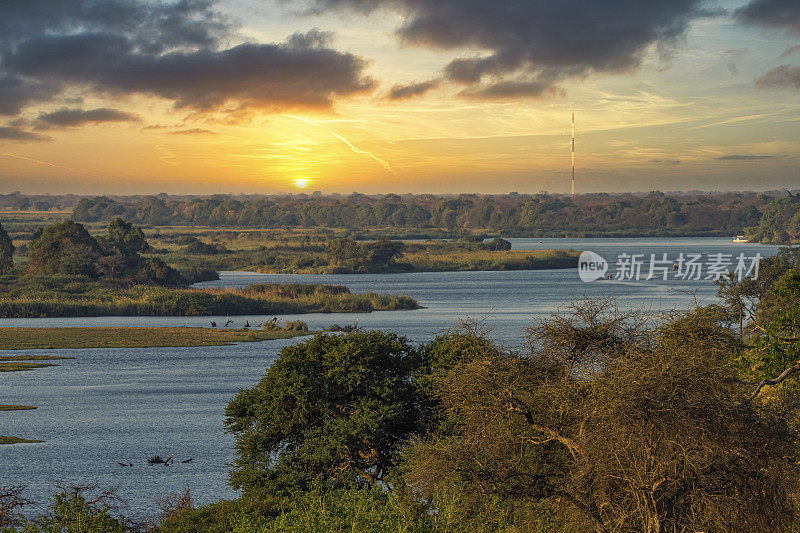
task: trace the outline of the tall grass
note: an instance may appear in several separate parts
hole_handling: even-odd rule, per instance
[[[12,281],[7,278],[0,279],[0,318],[44,317],[135,316],[184,316],[270,314],[294,314],[316,312],[366,312],[382,310],[417,309],[417,302],[405,296],[381,295],[375,293],[354,294],[343,286],[266,284],[239,289],[225,288],[221,289],[199,288],[177,289],[146,285],[135,285],[128,287],[112,287],[85,278],[58,276],[48,277],[32,276]]]
[[[506,270],[525,270],[571,268],[577,267],[579,252],[572,250],[546,250],[524,251],[520,250],[502,251],[476,250],[472,249],[447,251],[439,250],[435,252],[423,249],[408,252],[403,256],[402,261],[410,265],[412,270],[433,272],[444,271],[483,271]]]

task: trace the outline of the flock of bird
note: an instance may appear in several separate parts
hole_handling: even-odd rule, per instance
[[[167,466],[170,462],[175,463],[174,458],[174,453],[165,460],[158,455],[154,455],[148,458],[147,462],[149,465],[160,464]],[[117,461],[117,465],[124,467],[132,467],[135,465],[132,463],[125,463]],[[193,458],[190,458],[179,462],[181,463],[189,463],[193,461]]]
[[[260,328],[268,324],[276,325],[279,317],[273,317],[270,319],[260,323],[255,327]],[[228,317],[226,317],[226,322],[223,327],[231,327],[235,322]],[[210,321],[211,327],[216,328],[217,326],[217,321]],[[247,319],[243,327],[246,328],[252,327]]]

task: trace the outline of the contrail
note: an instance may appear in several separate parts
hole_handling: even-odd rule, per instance
[[[388,162],[384,160],[379,158],[371,153],[365,150],[359,148],[355,146],[346,139],[340,135],[329,129],[328,131],[334,136],[340,140],[348,146],[353,152],[362,154],[366,155],[376,161],[388,171],[391,173],[396,175],[396,173]]]
[[[351,151],[368,156],[374,160],[390,173],[397,175],[390,163],[382,159],[367,151],[355,146],[345,138],[332,130],[328,129],[327,131],[332,135],[341,141],[350,148]],[[316,124],[303,118],[295,116],[290,116],[290,117],[310,125],[319,126]]]
[[[49,162],[27,157],[9,153],[0,153],[0,156],[2,156],[26,160],[36,163],[66,170],[80,174],[88,175],[94,177],[102,179],[101,177],[97,175],[90,172],[78,170],[73,168],[55,164]]]

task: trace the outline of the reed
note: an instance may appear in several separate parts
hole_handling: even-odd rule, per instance
[[[289,285],[267,284],[240,289],[222,288],[170,288],[148,285],[135,285],[128,287],[109,286],[86,278],[58,276],[45,277],[30,276],[13,280],[0,280],[0,318],[47,317],[134,316],[197,316],[297,314],[315,312],[367,312],[383,310],[415,309],[419,307],[413,299],[403,296],[351,293],[347,287],[319,285]]]

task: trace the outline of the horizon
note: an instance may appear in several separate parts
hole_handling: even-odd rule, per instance
[[[59,5],[35,0],[7,7],[0,35],[0,189],[34,194],[225,194],[348,193],[449,194],[568,193],[570,189],[570,115],[576,119],[576,193],[645,193],[654,189],[724,191],[793,189],[800,183],[800,92],[800,7],[788,0],[655,1],[644,4],[628,1],[520,2],[443,1],[433,6],[411,0],[278,0],[255,4],[241,0],[174,1],[96,0]]]

